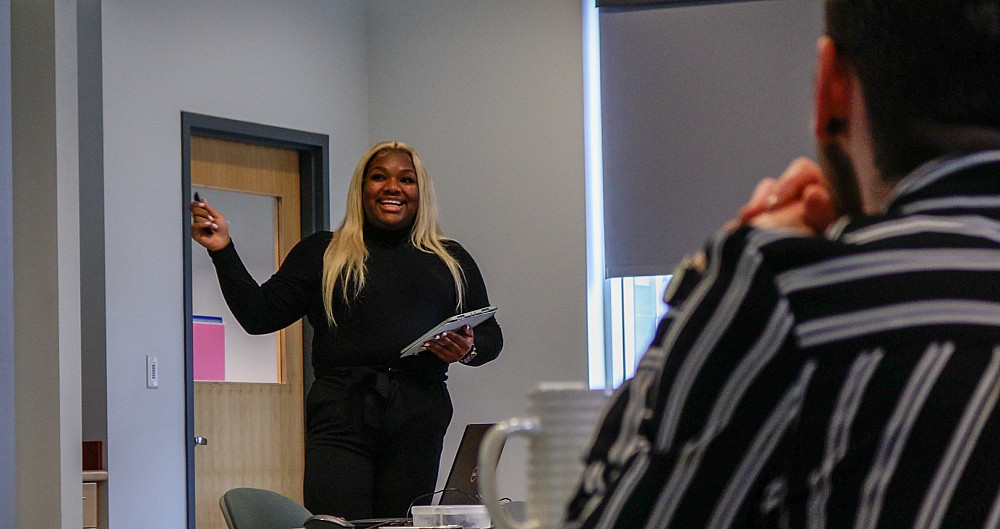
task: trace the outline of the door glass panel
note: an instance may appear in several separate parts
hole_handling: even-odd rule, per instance
[[[204,362],[212,362],[211,351],[199,348],[210,347],[202,340],[210,340],[212,345],[217,344],[210,327],[206,334],[198,333],[199,325],[218,325],[216,318],[221,318],[224,338],[224,382],[280,383],[278,333],[254,336],[246,333],[231,314],[221,293],[214,267],[206,250],[192,240],[192,305],[195,318],[195,373],[211,373]],[[266,281],[276,269],[276,222],[275,218],[276,206],[274,197],[193,186],[192,189],[224,215],[230,226],[230,234],[247,269],[258,283]],[[221,380],[218,378],[202,377],[202,380]]]

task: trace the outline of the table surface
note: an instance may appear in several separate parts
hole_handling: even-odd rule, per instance
[[[106,481],[108,478],[108,472],[105,470],[93,470],[89,471],[82,471],[82,481],[87,482],[91,482]]]

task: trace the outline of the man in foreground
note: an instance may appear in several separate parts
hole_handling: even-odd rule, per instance
[[[667,294],[671,309],[633,377],[617,391],[598,430],[580,489],[569,506],[568,529],[614,528],[837,527],[1000,527],[1000,198],[1000,0],[826,0],[827,33],[818,42],[814,124],[822,165],[797,159],[780,179],[762,182],[734,228],[718,233],[700,258],[674,279]]]

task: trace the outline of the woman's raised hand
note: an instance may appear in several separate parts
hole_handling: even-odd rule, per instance
[[[211,251],[217,251],[226,247],[230,242],[228,224],[223,216],[203,200],[195,200],[189,206],[192,215],[191,232],[192,238],[201,245]]]

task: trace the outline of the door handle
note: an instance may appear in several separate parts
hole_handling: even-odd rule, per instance
[[[199,436],[194,438],[194,444],[203,446],[208,444],[208,439],[204,437]]]

